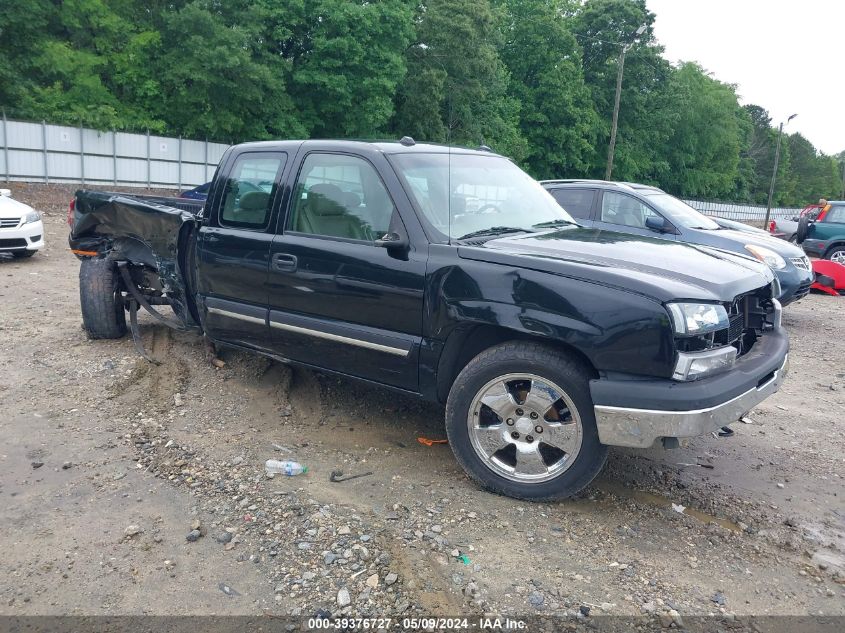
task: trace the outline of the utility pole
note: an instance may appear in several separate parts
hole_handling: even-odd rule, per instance
[[[774,192],[776,181],[783,128],[785,123],[781,122],[779,126],[774,163],[773,173],[768,196],[767,207],[764,223],[764,230],[768,230],[769,225]],[[793,114],[787,118],[786,123],[787,123],[797,116],[797,114]]]
[[[618,67],[614,107],[612,117],[612,121],[605,176],[605,180],[610,180],[613,167],[616,139],[618,127],[618,118],[620,106],[622,82],[623,77],[625,57],[628,50],[634,42],[629,43],[623,44],[618,61]],[[635,32],[633,38],[640,36],[646,29],[646,25],[641,25]]]
[[[845,155],[843,156],[842,169],[842,177],[843,185],[841,198],[845,201]]]
[[[612,122],[606,169],[605,176],[605,180],[610,180],[612,172],[618,123],[618,117],[620,105],[622,81],[623,77],[625,56],[627,51],[627,45],[623,46],[619,57],[614,107],[612,117]]]

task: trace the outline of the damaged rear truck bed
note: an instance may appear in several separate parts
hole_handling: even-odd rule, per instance
[[[580,227],[539,185],[507,159],[491,152],[418,144],[407,137],[398,142],[296,141],[253,143],[232,147],[222,158],[205,203],[80,190],[72,204],[70,246],[81,260],[80,293],[84,326],[93,339],[125,336],[127,311],[141,352],[135,314],[141,307],[169,326],[193,330],[214,342],[328,372],[334,372],[445,404],[446,431],[457,459],[472,478],[490,490],[528,500],[568,497],[587,485],[602,468],[608,445],[647,447],[659,440],[667,447],[731,423],[778,389],[786,373],[788,340],[781,326],[776,284],[768,268],[751,259],[718,250]],[[156,306],[171,306],[174,315],[163,316]]]

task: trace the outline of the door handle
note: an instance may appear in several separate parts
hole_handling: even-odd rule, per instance
[[[297,257],[293,255],[281,253],[274,253],[271,260],[273,269],[282,272],[294,272],[297,268]]]

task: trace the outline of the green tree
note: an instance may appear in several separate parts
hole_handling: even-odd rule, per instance
[[[582,176],[589,173],[598,126],[598,118],[594,110],[589,90],[584,83],[580,48],[568,27],[567,15],[572,13],[576,5],[572,0],[507,0],[502,2],[503,40],[501,56],[509,72],[510,80],[509,93],[520,105],[519,126],[527,145],[524,164],[531,173],[540,178]]]
[[[786,136],[784,140],[788,148],[790,159],[789,169],[786,177],[784,203],[790,206],[803,206],[820,198],[835,199],[841,191],[841,176],[836,158],[819,153],[813,145],[799,133]]]
[[[664,150],[670,168],[661,180],[664,186],[677,195],[688,197],[726,197],[736,190],[739,177],[740,151],[743,131],[741,125],[743,118],[734,88],[710,77],[695,63],[683,63],[672,76],[668,90],[674,115],[673,129]]]
[[[414,134],[422,140],[473,145],[485,143],[520,160],[525,152],[525,144],[519,132],[518,117],[519,103],[507,94],[508,74],[497,52],[497,22],[489,0],[430,0],[418,9],[416,37],[407,53],[408,74],[397,95],[397,113],[393,125],[396,134]]]
[[[302,135],[306,131],[295,116],[293,102],[286,90],[283,59],[271,64],[267,59],[257,59],[252,47],[256,31],[234,23],[227,23],[226,17],[218,11],[216,3],[203,0],[196,0],[175,11],[167,11],[162,19],[161,36],[148,53],[160,96],[148,106],[167,122],[167,131],[193,137],[238,141]]]
[[[614,101],[619,56],[623,46],[630,45],[626,57],[613,174],[613,179],[661,183],[668,173],[669,165],[664,152],[677,114],[667,107],[666,89],[673,69],[661,55],[663,49],[654,41],[653,29],[654,15],[646,9],[645,0],[588,0],[575,15],[573,31],[582,48],[585,82],[591,91],[594,107],[599,117],[600,132],[592,158],[591,174],[596,177],[604,177]],[[640,37],[635,35],[640,26],[646,26]]]
[[[399,83],[405,76],[405,51],[413,36],[412,7],[408,2],[400,1],[377,2],[340,0],[308,0],[304,3],[305,14],[310,25],[305,42],[300,43],[301,53],[292,59],[291,93],[306,127],[316,136],[336,136],[369,137],[381,134],[393,113],[393,99]]]

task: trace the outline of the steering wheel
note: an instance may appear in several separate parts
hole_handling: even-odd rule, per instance
[[[501,213],[501,209],[497,206],[493,204],[489,203],[484,205],[475,211],[476,214],[495,213]]]

